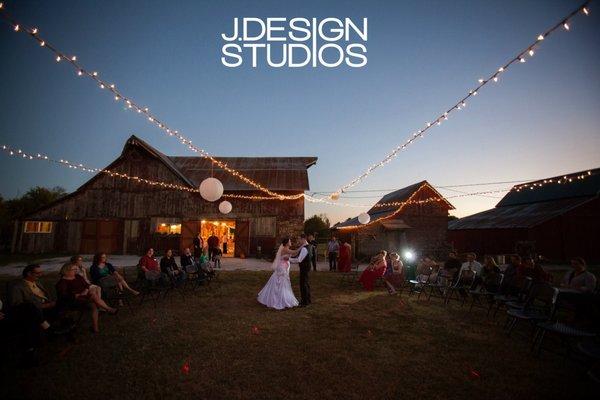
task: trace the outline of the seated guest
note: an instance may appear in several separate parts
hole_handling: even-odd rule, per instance
[[[207,255],[203,253],[202,253],[199,259],[199,265],[200,269],[204,274],[210,278],[213,278],[215,275],[215,271],[213,265],[209,260]]]
[[[458,276],[458,273],[462,266],[456,252],[450,252],[447,260],[445,261],[442,272],[444,276],[451,281]]]
[[[504,266],[504,277],[500,291],[505,294],[514,295],[518,293],[520,283],[518,279],[518,272],[522,267],[521,265],[522,261],[520,255],[511,255],[510,258],[509,264]]]
[[[467,262],[463,263],[459,272],[459,279],[463,278],[469,279],[469,274],[472,278],[480,274],[482,269],[482,265],[476,260],[476,253],[467,253]]]
[[[77,269],[77,274],[82,276],[88,283],[91,283],[89,274],[87,269],[83,264],[83,257],[80,255],[75,255],[70,258],[70,262],[75,265],[77,266],[78,270]]]
[[[40,311],[40,316],[44,317],[40,323],[43,329],[48,329],[49,325],[47,316],[54,316],[55,310],[56,302],[50,300],[50,296],[39,280],[43,273],[39,265],[29,265],[22,270],[23,279],[13,285],[10,298],[11,302],[10,306],[14,307],[24,303],[32,304]]]
[[[416,271],[416,280],[423,283],[428,282],[432,282],[436,281],[438,276],[439,270],[439,265],[434,261],[433,257],[429,256],[424,256],[420,261],[417,266]]]
[[[191,251],[189,248],[185,248],[183,253],[180,257],[180,262],[181,266],[185,272],[189,273],[192,272],[196,272],[197,266],[195,259],[199,259],[201,254],[200,252],[196,253],[197,255],[192,256]],[[190,268],[187,267],[192,267]]]
[[[161,272],[159,265],[155,258],[153,257],[154,253],[153,248],[148,248],[144,256],[142,256],[138,264],[140,269],[148,280],[159,280]]]
[[[339,254],[337,267],[337,271],[342,272],[350,272],[351,268],[351,245],[345,239],[339,247]]]
[[[564,277],[562,284],[562,286],[574,289],[584,293],[591,293],[595,290],[597,282],[595,275],[588,271],[586,263],[584,259],[580,257],[578,257],[571,260],[571,266],[572,270],[567,272]]]
[[[494,259],[492,256],[484,256],[484,263],[482,267],[481,272],[475,279],[478,290],[485,290],[489,292],[497,292],[499,289],[499,281],[501,272]]]
[[[186,278],[186,274],[177,264],[174,257],[171,249],[168,249],[163,257],[160,262],[160,268],[162,273],[166,275],[175,279],[176,284],[181,284]]]
[[[11,287],[9,306],[14,319],[20,333],[20,342],[24,355],[26,364],[35,364],[36,353],[41,343],[42,333],[46,331],[51,327],[50,324],[56,318],[56,303],[50,299],[49,294],[39,281],[43,273],[40,265],[27,265],[22,272],[22,279],[16,282]]]
[[[517,280],[522,283],[526,277],[531,277],[533,280],[533,282],[548,282],[552,280],[552,276],[544,271],[540,265],[535,263],[532,257],[526,257],[523,262],[517,270]]]
[[[124,288],[133,294],[138,296],[139,292],[131,288],[125,280],[115,269],[112,264],[107,262],[107,257],[105,253],[99,253],[94,256],[92,264],[90,268],[91,281],[105,290],[109,288],[118,287],[119,292],[122,292]]]
[[[82,305],[89,305],[92,310],[92,331],[96,333],[99,332],[98,321],[98,307],[112,314],[116,314],[118,310],[109,306],[102,300],[100,287],[87,283],[81,276],[77,274],[77,267],[70,263],[65,263],[60,271],[61,278],[56,285],[56,289],[58,298],[59,305],[75,306]]]
[[[400,259],[400,255],[396,253],[391,253],[390,256],[391,265],[387,267],[386,271],[384,275],[384,279],[388,288],[389,294],[396,294],[396,288],[401,288],[405,281],[405,273],[403,264]]]
[[[370,263],[366,269],[362,273],[358,281],[362,283],[364,289],[369,291],[373,290],[375,281],[379,278],[383,276],[386,270],[387,266],[386,258],[387,252],[383,250],[372,258]]]

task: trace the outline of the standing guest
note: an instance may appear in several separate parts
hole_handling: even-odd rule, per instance
[[[147,280],[159,280],[161,271],[158,263],[154,257],[154,252],[153,248],[148,248],[144,256],[142,256],[138,264],[138,265],[145,276]]]
[[[194,257],[197,261],[202,253],[203,252],[204,242],[203,238],[201,237],[201,233],[199,232],[197,236],[193,240]]]
[[[213,233],[207,240],[208,248],[208,252],[209,260],[213,261],[213,257],[217,254],[217,249],[219,249],[219,238]]]
[[[112,264],[107,262],[107,255],[104,253],[99,253],[94,256],[92,264],[90,268],[91,281],[105,290],[111,288],[118,287],[119,293],[126,289],[134,295],[139,295],[139,292],[131,288],[126,281],[115,269]]]
[[[389,294],[395,294],[397,289],[403,286],[405,281],[405,276],[404,265],[400,259],[400,255],[396,253],[391,253],[389,259],[390,257],[390,265],[388,266],[384,275],[384,279],[388,288]]]
[[[327,251],[328,251],[329,270],[334,272],[337,268],[337,261],[338,257],[339,249],[340,246],[338,241],[335,236],[332,236],[328,243]]]
[[[456,252],[453,251],[449,253],[448,259],[445,262],[443,268],[444,275],[452,282],[457,275],[462,266]]]
[[[370,291],[374,290],[374,284],[377,279],[383,276],[386,270],[387,266],[386,258],[387,256],[387,252],[383,250],[373,257],[368,267],[364,270],[359,279],[362,284],[364,289]]]
[[[179,285],[184,282],[186,278],[186,274],[177,264],[174,257],[171,249],[168,249],[163,257],[160,262],[160,269],[162,273],[174,278],[176,284]]]
[[[89,274],[86,268],[83,264],[83,257],[80,255],[75,255],[70,258],[71,263],[76,265],[78,269],[77,274],[82,276],[88,283],[91,283]]]
[[[339,257],[337,269],[340,272],[350,272],[351,268],[351,263],[352,257],[351,246],[345,239],[339,248]]]
[[[313,270],[313,271],[317,271],[317,249],[318,243],[316,240],[316,233],[312,233],[314,234],[308,234],[308,243],[313,247],[313,251],[311,259],[311,263]]]
[[[92,331],[95,333],[99,332],[98,315],[98,308],[102,309],[111,314],[116,314],[118,310],[107,305],[101,297],[101,291],[99,287],[88,283],[79,275],[76,273],[77,267],[70,263],[65,263],[60,272],[61,278],[56,285],[58,299],[59,305],[89,305],[92,310]]]
[[[572,270],[567,272],[564,277],[562,284],[562,286],[571,288],[579,291],[583,293],[591,293],[595,290],[597,283],[596,276],[587,270],[587,265],[584,259],[580,257],[576,257],[571,260],[571,266]]]

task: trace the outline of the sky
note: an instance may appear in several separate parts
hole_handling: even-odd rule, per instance
[[[404,1],[175,1],[4,1],[14,18],[38,28],[46,39],[110,81],[210,153],[219,156],[318,156],[318,163],[309,170],[311,191],[330,192],[348,182],[454,103],[477,84],[477,78],[491,74],[579,4],[568,0]],[[533,58],[507,71],[495,85],[481,90],[465,109],[408,148],[395,159],[341,198],[348,203],[371,205],[384,193],[425,179],[435,186],[534,179],[600,167],[600,8],[592,3],[590,16],[576,17],[569,32],[561,31],[544,41]],[[193,155],[184,146],[133,112],[127,111],[89,80],[78,78],[65,63],[57,63],[28,36],[14,33],[7,24],[0,24],[0,143],[102,168],[118,156],[127,138],[134,133],[168,155]],[[226,68],[221,62],[222,33],[230,34],[234,17],[368,18],[367,65],[362,68]],[[5,199],[21,195],[33,186],[62,186],[72,192],[91,176],[39,161],[25,161],[0,154],[0,193]],[[458,217],[492,208],[500,195],[450,198]],[[306,204],[306,217],[324,212],[335,223],[368,209]],[[510,184],[456,188],[466,192],[509,188]],[[442,194],[450,197],[458,193],[443,189]]]

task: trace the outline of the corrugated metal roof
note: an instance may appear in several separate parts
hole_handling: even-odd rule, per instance
[[[591,175],[580,180],[575,177],[587,174],[588,170],[544,179],[526,183],[529,185],[539,183],[550,180],[556,181],[565,177],[573,179],[573,181],[566,184],[548,184],[532,189],[524,188],[519,191],[514,190],[520,185],[514,186],[512,190],[495,206],[500,207],[515,205],[571,198],[596,196],[600,191],[600,168],[590,170]]]
[[[316,163],[317,157],[214,157],[218,160],[271,190],[279,190],[302,191],[309,190],[308,174],[307,169]],[[202,157],[187,157],[183,156],[171,157],[165,155],[141,139],[133,135],[128,140],[125,147],[132,145],[140,146],[158,158],[169,168],[190,186],[196,187],[206,178],[213,176],[222,182],[226,191],[240,191],[257,190],[255,188],[219,168],[213,168],[212,162]]]
[[[479,229],[496,229],[529,228],[535,226],[552,218],[559,216],[576,207],[593,199],[593,197],[576,198],[526,204],[498,207],[456,220],[448,222],[448,230]]]
[[[309,190],[309,185],[307,169],[316,162],[317,157],[214,157],[225,163],[230,167],[240,172],[249,178],[272,190]],[[213,176],[222,182],[226,190],[256,190],[256,189],[219,168],[214,168],[209,160],[198,157],[169,157],[182,173],[197,185],[205,178]]]

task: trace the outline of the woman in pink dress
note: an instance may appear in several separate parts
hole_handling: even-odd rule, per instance
[[[387,264],[386,260],[387,252],[383,250],[373,257],[368,267],[364,270],[359,279],[359,282],[361,282],[365,290],[372,291],[374,287],[375,281],[379,278],[383,276],[387,268]]]
[[[337,271],[340,272],[349,272],[351,269],[351,245],[345,240],[341,246],[340,245],[339,252],[338,266]]]

